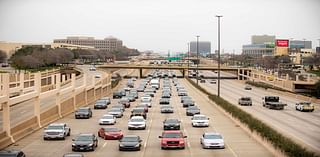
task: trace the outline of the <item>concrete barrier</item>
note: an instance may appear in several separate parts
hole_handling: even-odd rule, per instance
[[[85,91],[82,92],[76,95],[76,107],[84,106],[86,104]]]
[[[11,128],[11,133],[14,140],[15,141],[19,140],[28,135],[32,133],[38,129],[39,129],[38,122],[37,123],[37,118],[34,116],[22,122],[15,126],[16,127]]]
[[[73,112],[74,111],[74,107],[73,100],[75,98],[71,98],[69,99],[68,99],[61,103],[61,112],[62,116],[64,116],[68,115],[68,114]]]
[[[44,126],[60,118],[59,115],[58,106],[53,106],[53,107],[48,109],[42,113],[40,114],[41,126]]]

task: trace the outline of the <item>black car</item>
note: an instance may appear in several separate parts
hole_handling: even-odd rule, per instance
[[[88,118],[92,117],[92,112],[91,108],[87,107],[80,107],[79,109],[75,111],[75,118],[77,119],[81,118],[85,118],[90,119]]]
[[[19,150],[3,150],[1,151],[0,152],[0,157],[26,157],[26,155],[24,154],[25,153]]]
[[[122,93],[119,91],[117,91],[113,93],[113,99],[117,99],[122,98]]]
[[[64,154],[63,157],[84,157],[84,155],[79,153],[66,153],[68,154]]]
[[[194,101],[190,99],[187,99],[183,101],[183,107],[185,107],[194,106],[195,104],[195,102]]]
[[[180,130],[180,121],[178,119],[172,118],[168,118],[164,120],[163,123],[163,129],[166,130]]]
[[[120,151],[125,150],[140,150],[141,148],[141,144],[142,140],[141,140],[140,136],[134,135],[127,135],[123,136],[123,138],[119,140],[120,144],[119,142],[119,149]]]
[[[134,116],[142,116],[145,120],[147,118],[147,114],[144,108],[133,108],[131,112],[131,114],[130,118]]]
[[[91,133],[87,133],[89,134],[80,134],[75,137],[72,141],[73,141],[72,146],[72,151],[85,151],[89,150],[94,151],[95,149],[98,145],[98,141],[97,137],[93,134]]]
[[[192,116],[196,114],[200,114],[200,109],[196,106],[189,106],[186,111],[186,115],[188,116]]]
[[[160,98],[160,99],[159,103],[162,104],[170,104],[170,98]]]
[[[94,105],[94,109],[106,109],[108,104],[107,105],[107,101],[105,100],[100,100],[102,99],[98,100],[97,100]]]

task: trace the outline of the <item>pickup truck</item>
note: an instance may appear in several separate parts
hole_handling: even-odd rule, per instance
[[[288,105],[279,101],[279,97],[277,96],[266,96],[262,98],[263,102],[261,103],[263,103],[263,107],[265,107],[271,109],[277,109],[281,110],[285,108],[283,107]]]
[[[47,125],[49,126],[44,129],[44,134],[43,138],[44,140],[51,139],[62,139],[64,140],[66,136],[70,136],[71,131],[70,127],[68,127],[66,123],[53,123],[49,125]]]

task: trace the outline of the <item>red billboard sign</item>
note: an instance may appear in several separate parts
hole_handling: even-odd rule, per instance
[[[279,47],[288,47],[289,45],[289,40],[276,40],[276,46]]]

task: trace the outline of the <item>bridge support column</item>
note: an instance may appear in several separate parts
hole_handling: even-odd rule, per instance
[[[62,74],[56,74],[55,76],[56,88],[57,94],[56,92],[56,97],[55,101],[56,105],[58,108],[58,114],[60,118],[62,117],[61,110],[61,100],[60,95],[61,81],[61,77],[60,75]]]
[[[86,88],[87,86],[87,75],[85,72],[83,75],[83,79],[84,93],[84,99],[86,105],[88,103],[87,92]]]
[[[141,67],[139,70],[139,78],[142,78],[142,74],[143,76],[142,71],[143,69]]]
[[[185,69],[183,69],[182,72],[182,77],[185,78]]]
[[[76,89],[75,80],[76,82],[75,78],[76,80],[75,76],[76,77],[75,73],[72,73],[71,76],[71,80],[72,94],[73,102],[74,110],[76,110],[77,109],[76,100],[75,87]],[[93,81],[94,83],[94,80]]]
[[[40,115],[41,111],[40,102],[41,84],[41,73],[39,72],[35,74],[35,88],[37,92],[37,96],[34,99],[34,116],[36,117],[38,124],[38,125],[41,129],[41,122]]]

